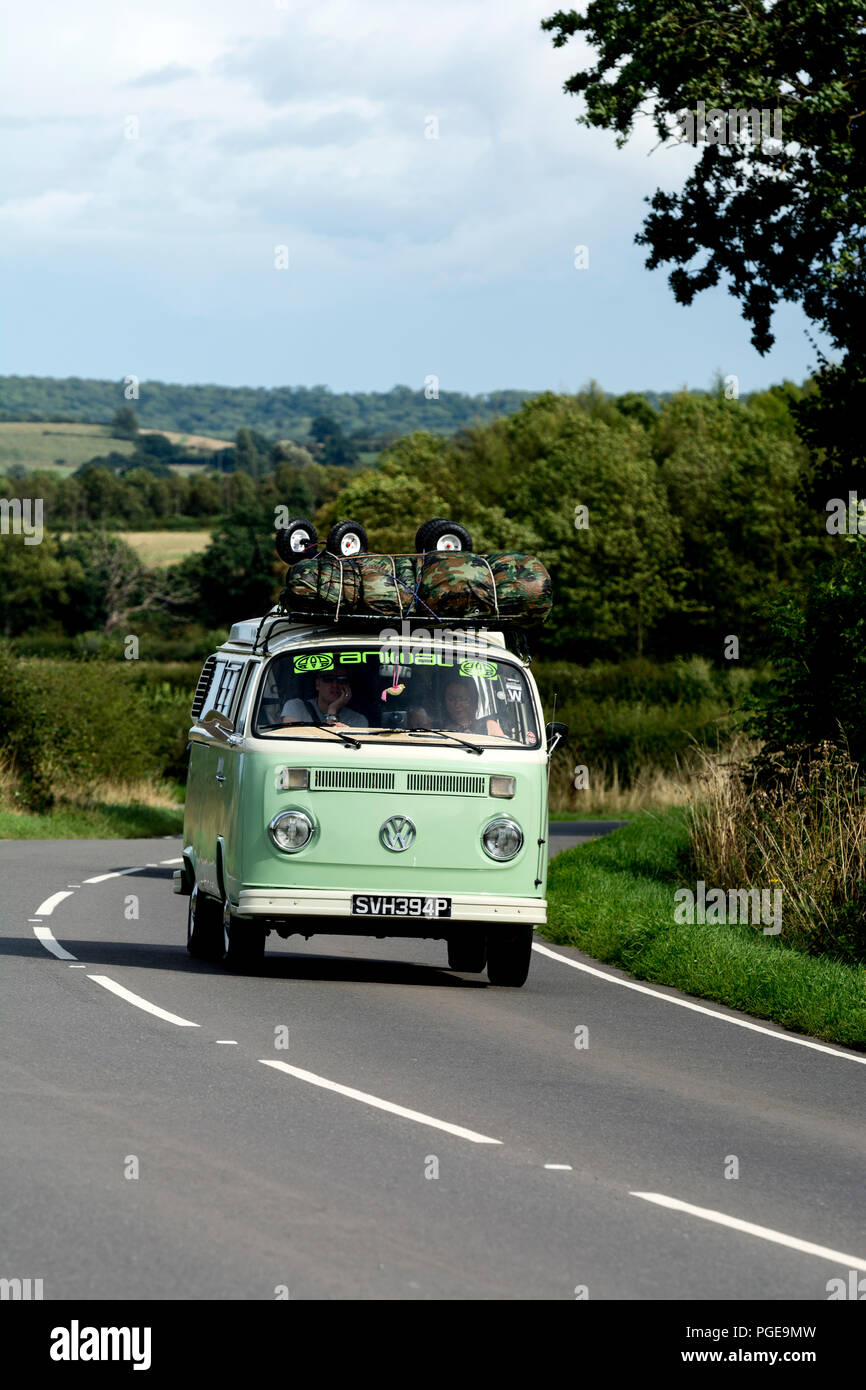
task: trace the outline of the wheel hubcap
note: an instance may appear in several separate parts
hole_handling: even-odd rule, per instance
[[[309,534],[303,531],[297,531],[291,536],[290,543],[290,547],[293,552],[300,552],[306,549],[311,543],[311,538]]]
[[[440,537],[437,543],[437,549],[442,550],[460,550],[461,546],[458,538],[452,534],[447,534]]]
[[[360,540],[355,534],[349,534],[343,538],[340,544],[341,551],[343,555],[352,555],[360,552],[361,546]]]

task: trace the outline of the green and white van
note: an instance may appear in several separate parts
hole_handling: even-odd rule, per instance
[[[189,894],[188,948],[193,955],[249,971],[261,964],[267,934],[429,938],[447,941],[449,966],[458,971],[486,971],[492,984],[520,986],[528,975],[533,927],[546,921],[548,758],[565,727],[544,724],[538,692],[526,661],[509,649],[501,632],[478,633],[414,629],[410,640],[367,628],[308,625],[272,615],[234,624],[228,639],[206,662],[195,693],[184,828],[183,868],[175,874],[175,892]]]

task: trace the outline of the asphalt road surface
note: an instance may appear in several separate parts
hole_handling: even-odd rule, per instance
[[[826,1300],[828,1280],[866,1273],[864,1204],[866,1056],[816,1043],[666,989],[638,984],[570,949],[537,944],[528,984],[517,991],[446,970],[444,943],[340,938],[270,939],[262,975],[246,978],[191,959],[185,949],[186,901],[170,891],[180,840],[0,842],[2,968],[2,1278],[42,1279],[45,1300],[88,1299],[385,1299],[693,1299]]]

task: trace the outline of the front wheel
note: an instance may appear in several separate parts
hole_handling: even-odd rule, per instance
[[[467,928],[457,935],[448,938],[447,944],[449,968],[462,973],[479,973],[484,970],[487,959],[487,941],[484,931],[476,928]]]
[[[223,933],[222,912],[219,902],[202,894],[196,884],[191,891],[188,908],[187,949],[192,956],[200,959],[219,962],[223,954]]]
[[[487,972],[491,985],[519,987],[525,983],[530,965],[533,934],[531,926],[507,926],[500,928],[495,928],[490,932],[487,943],[488,949]]]
[[[222,925],[222,957],[224,965],[230,970],[239,973],[251,973],[261,968],[265,950],[266,930],[255,922],[241,920],[233,915],[230,904],[227,899],[223,906]]]

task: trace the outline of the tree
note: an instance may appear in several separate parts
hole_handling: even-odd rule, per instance
[[[320,445],[319,456],[320,462],[327,466],[351,467],[357,464],[359,456],[357,443],[346,435],[340,425],[330,417],[319,416],[312,420],[310,427],[310,437]]]
[[[137,415],[133,407],[127,404],[118,408],[111,421],[110,430],[113,437],[133,440],[138,436],[139,426]]]
[[[770,6],[728,1],[710,10],[698,0],[589,0],[585,15],[560,11],[541,22],[558,48],[580,34],[597,50],[596,62],[569,78],[564,90],[585,97],[584,125],[615,131],[620,147],[629,139],[638,115],[649,115],[663,145],[685,138],[702,152],[681,193],[655,192],[638,243],[649,248],[648,268],[672,263],[669,281],[677,301],[689,305],[700,291],[726,280],[752,329],[752,343],[764,354],[773,345],[772,314],[781,301],[797,302],[845,356],[836,369],[818,352],[828,390],[803,403],[800,415],[821,414],[817,430],[843,437],[848,456],[862,460],[864,447],[850,411],[854,387],[866,385],[866,122],[866,30],[861,0],[778,0]],[[752,111],[773,131],[776,111],[781,117],[781,140],[768,139],[764,124],[751,129]],[[846,420],[831,427],[829,417],[841,408]]]

